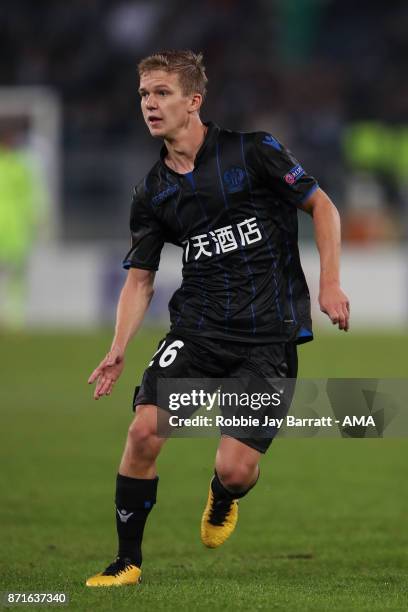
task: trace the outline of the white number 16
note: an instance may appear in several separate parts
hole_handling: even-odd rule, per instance
[[[159,363],[160,367],[168,367],[174,361],[177,356],[177,351],[184,346],[184,341],[176,340],[171,343],[164,351],[160,357]],[[159,354],[167,341],[163,341],[163,342],[153,356],[153,358],[150,362],[148,367],[153,366],[155,356]]]

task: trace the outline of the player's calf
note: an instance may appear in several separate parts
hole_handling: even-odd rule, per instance
[[[156,467],[155,462],[167,438],[157,436],[157,407],[152,405],[138,406],[136,415],[129,428],[125,447],[119,469],[119,473],[134,478],[154,478],[156,475]]]

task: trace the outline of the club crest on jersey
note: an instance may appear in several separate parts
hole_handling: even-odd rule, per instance
[[[233,193],[238,192],[243,190],[245,182],[245,171],[241,168],[237,166],[233,166],[224,172],[223,179],[226,189],[228,193]]]
[[[305,174],[304,170],[300,164],[298,164],[292,168],[284,177],[285,182],[290,185],[293,185],[299,178]]]
[[[165,189],[152,198],[152,204],[154,205],[158,205],[169,198],[176,193],[179,189],[179,185],[175,184],[171,185],[170,185]]]

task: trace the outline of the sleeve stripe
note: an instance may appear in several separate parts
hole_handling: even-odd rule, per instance
[[[140,264],[131,260],[127,259],[122,262],[122,268],[126,270],[128,270],[131,268],[139,268],[137,269],[156,271],[158,270],[158,266]]]
[[[305,202],[305,200],[309,198],[319,187],[319,185],[320,184],[316,183],[309,189],[303,197],[302,196],[301,202]]]

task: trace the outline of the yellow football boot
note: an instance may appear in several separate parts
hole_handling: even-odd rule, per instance
[[[207,503],[201,521],[201,540],[204,545],[210,548],[215,548],[221,545],[227,540],[234,530],[238,520],[238,500],[215,500],[211,485],[210,486]]]
[[[97,574],[87,579],[86,586],[91,587],[100,587],[121,586],[138,584],[141,580],[141,569],[135,565],[131,563],[130,559],[121,559],[118,557],[111,565],[107,567],[105,571]]]

